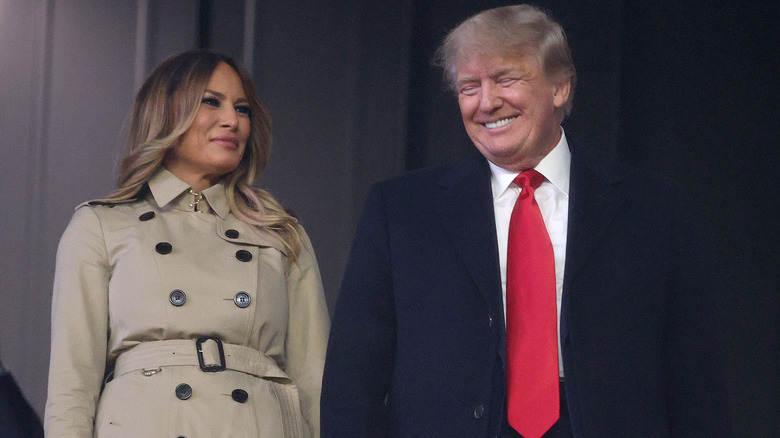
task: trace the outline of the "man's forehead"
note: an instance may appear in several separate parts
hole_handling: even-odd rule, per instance
[[[528,73],[536,67],[537,67],[535,58],[527,55],[508,56],[504,55],[487,55],[478,54],[467,57],[463,57],[456,64],[456,77],[458,81],[467,80],[474,77],[481,76],[496,77],[510,73]]]

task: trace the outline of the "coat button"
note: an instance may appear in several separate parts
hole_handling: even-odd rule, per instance
[[[245,250],[238,250],[236,253],[236,258],[240,261],[244,262],[248,262],[252,260],[252,255],[249,251]]]
[[[493,323],[494,323],[492,315],[489,315],[488,318],[489,327],[491,328],[493,327]]]
[[[149,211],[140,215],[139,218],[140,221],[147,221],[155,217],[155,212],[153,211]]]
[[[476,419],[480,419],[483,417],[485,409],[484,409],[483,405],[478,405],[474,410],[474,416]]]
[[[236,294],[234,298],[234,304],[240,308],[245,308],[249,306],[251,302],[251,296],[247,293],[243,291],[241,291]]]
[[[244,403],[246,402],[248,398],[248,394],[245,390],[241,389],[236,389],[232,391],[231,396],[233,400],[239,403]]]
[[[160,254],[165,255],[171,253],[172,249],[172,245],[170,243],[166,242],[159,242],[155,247],[156,251]]]
[[[176,397],[181,400],[185,400],[189,399],[192,395],[192,390],[191,386],[185,383],[182,383],[177,386],[175,390]]]
[[[239,233],[237,230],[233,229],[229,229],[225,231],[225,236],[232,239],[235,239],[239,237]]]
[[[177,306],[182,306],[186,301],[186,295],[183,291],[179,289],[174,289],[169,295],[169,299],[172,305]]]

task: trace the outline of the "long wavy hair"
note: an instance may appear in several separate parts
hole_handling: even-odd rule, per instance
[[[136,95],[125,154],[120,167],[117,190],[101,201],[108,202],[127,202],[141,198],[147,190],[146,184],[162,165],[165,158],[179,139],[191,126],[198,110],[208,82],[219,63],[225,63],[235,70],[239,77],[250,106],[250,134],[244,154],[237,168],[223,176],[222,181],[225,187],[229,208],[240,220],[266,231],[283,245],[289,262],[294,262],[300,252],[302,236],[296,219],[289,215],[269,192],[252,186],[266,168],[271,148],[271,121],[269,113],[260,100],[249,76],[243,68],[227,55],[203,50],[193,50],[169,57],[153,71]]]

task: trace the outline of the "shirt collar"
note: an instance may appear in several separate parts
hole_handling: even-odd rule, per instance
[[[562,193],[567,196],[569,191],[571,155],[565,133],[561,127],[561,136],[559,141],[555,147],[542,159],[534,169],[541,173],[546,179]],[[505,192],[519,173],[506,170],[488,161],[492,174],[491,178],[493,194],[493,198],[495,199]]]
[[[175,208],[187,209],[188,204],[192,202],[187,196],[190,188],[190,185],[180,179],[164,167],[160,167],[147,183],[153,198],[160,208],[164,207],[169,204],[173,204]],[[213,186],[206,189],[202,192],[203,198],[200,202],[206,202],[208,207],[216,213],[220,218],[225,219],[230,211],[228,204],[224,186],[221,182]]]

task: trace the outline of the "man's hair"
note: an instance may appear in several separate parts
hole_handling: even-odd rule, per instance
[[[454,90],[457,77],[457,63],[475,54],[518,58],[528,56],[533,57],[549,81],[558,84],[568,81],[572,82],[569,97],[563,108],[567,116],[571,111],[576,81],[576,73],[567,39],[563,28],[546,12],[536,7],[524,4],[489,9],[472,16],[461,23],[447,35],[434,56],[434,64],[442,67],[449,86]]]

